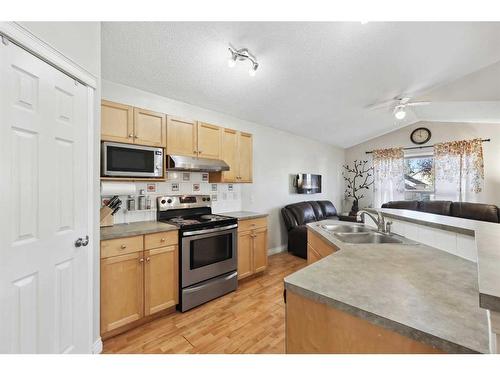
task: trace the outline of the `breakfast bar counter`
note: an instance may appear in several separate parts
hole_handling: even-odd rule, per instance
[[[434,248],[411,241],[404,243],[362,244],[351,244],[340,241],[329,231],[323,228],[324,224],[339,223],[334,221],[309,223],[307,228],[338,251],[285,278],[287,297],[292,294],[337,311],[346,319],[345,313],[369,323],[369,329],[374,326],[381,327],[386,337],[392,332],[440,352],[451,353],[489,353],[487,312],[478,305],[478,282],[476,264],[472,262]],[[323,335],[329,335],[328,328],[329,324],[324,324]],[[289,306],[287,306],[287,335],[292,327],[288,326]],[[354,225],[349,222],[341,225]]]

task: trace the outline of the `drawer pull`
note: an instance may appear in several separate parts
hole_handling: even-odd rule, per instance
[[[124,244],[122,244],[121,247],[121,249],[126,249],[127,246]]]
[[[162,239],[159,241],[164,242],[167,240],[165,238],[160,238]]]

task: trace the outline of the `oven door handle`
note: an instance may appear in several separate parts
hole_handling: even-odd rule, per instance
[[[231,229],[237,228],[238,224],[234,224],[226,226],[215,228],[198,230],[194,231],[188,231],[183,233],[183,236],[188,236],[197,235],[201,234],[214,233]]]
[[[189,287],[183,289],[183,293],[192,293],[200,290],[206,287],[206,285],[201,285],[197,286]],[[230,274],[220,279],[226,281],[231,279],[237,276],[237,271],[235,271]]]

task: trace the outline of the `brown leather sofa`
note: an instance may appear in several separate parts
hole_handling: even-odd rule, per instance
[[[281,209],[282,214],[288,233],[288,250],[293,254],[302,258],[307,259],[307,231],[306,224],[312,222],[328,219],[333,219],[338,220],[337,210],[331,201],[306,201],[288,205]]]
[[[496,205],[487,204],[464,202],[440,201],[391,201],[382,205],[383,208],[405,209],[455,217],[488,222],[500,223],[500,210]]]

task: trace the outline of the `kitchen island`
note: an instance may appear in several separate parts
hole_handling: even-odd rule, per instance
[[[322,226],[339,222],[324,221],[308,224],[308,229],[336,251],[332,254],[285,278],[287,302],[286,307],[286,337],[287,353],[489,353],[487,312],[478,305],[478,277],[475,263],[434,248],[414,242],[374,244],[350,244],[341,241]]]

